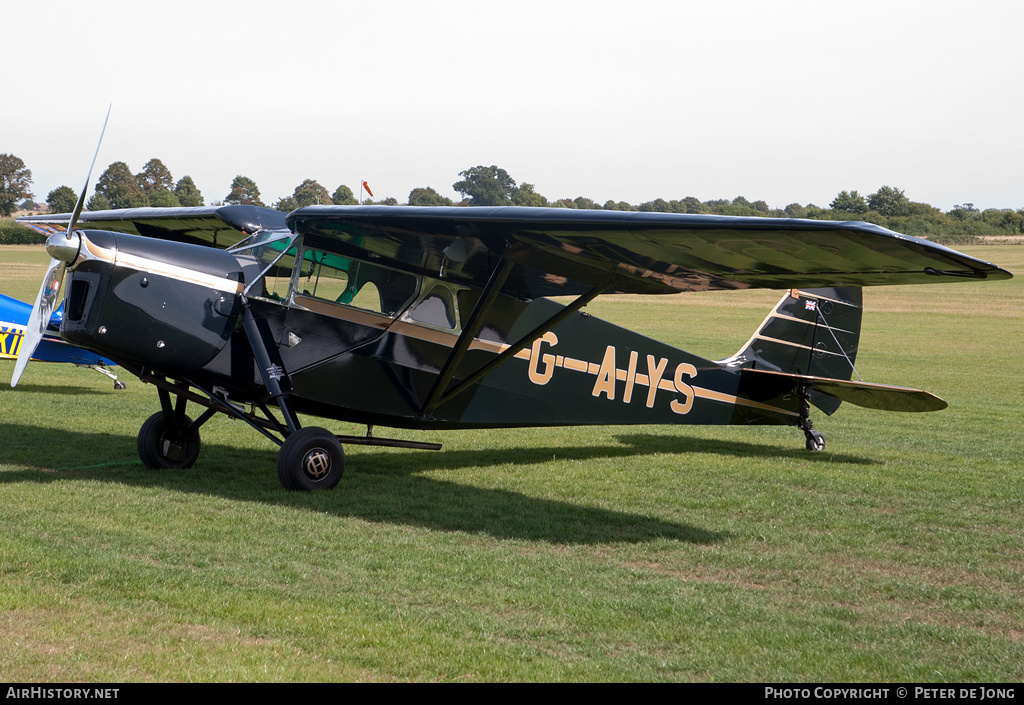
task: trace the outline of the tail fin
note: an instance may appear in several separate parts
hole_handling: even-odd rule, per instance
[[[719,364],[840,380],[850,380],[855,371],[854,365],[858,348],[862,317],[862,293],[859,287],[789,290],[765,319],[744,347],[730,358]],[[828,414],[833,413],[841,403],[838,398],[811,391],[811,402]]]

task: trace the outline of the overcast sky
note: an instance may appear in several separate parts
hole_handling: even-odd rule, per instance
[[[869,194],[886,184],[903,189],[908,197],[946,210],[967,201],[981,208],[1024,208],[1024,1],[869,0],[533,1],[198,1],[39,1],[4,5],[5,90],[0,118],[0,151],[20,156],[32,171],[37,201],[62,183],[80,190],[109,103],[114,106],[92,181],[113,161],[124,161],[136,173],[153,157],[161,159],[176,179],[190,174],[209,203],[223,198],[237,173],[253,178],[269,206],[308,177],[333,190],[366,179],[377,197],[393,196],[404,203],[414,187],[429,186],[454,199],[459,172],[476,165],[497,165],[550,199],[585,196],[597,201],[744,197],[780,208],[793,202],[826,206],[841,189]]]

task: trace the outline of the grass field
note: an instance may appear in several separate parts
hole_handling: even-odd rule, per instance
[[[303,494],[282,491],[275,474],[276,446],[239,423],[220,417],[203,427],[203,453],[194,469],[152,472],[138,461],[135,437],[141,423],[159,407],[154,389],[132,378],[121,393],[104,376],[64,365],[31,364],[16,391],[7,387],[14,363],[0,362],[0,671],[5,681],[864,681],[991,682],[1024,680],[1024,483],[1021,344],[1024,340],[1024,246],[964,248],[1019,274],[1011,282],[869,289],[858,370],[867,381],[921,387],[946,398],[951,408],[931,415],[875,412],[845,405],[833,416],[813,415],[829,447],[812,455],[794,428],[610,427],[390,434],[445,443],[440,453],[349,447],[347,474],[335,492]],[[603,297],[588,310],[705,356],[721,359],[739,348],[779,296],[773,292],[732,292],[653,299]],[[32,301],[48,261],[40,248],[0,247],[0,291]],[[364,430],[338,424],[339,434]]]

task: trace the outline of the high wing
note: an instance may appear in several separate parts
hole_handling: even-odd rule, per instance
[[[188,208],[146,208],[85,212],[80,217],[81,226],[228,249],[254,231],[291,229],[319,248],[356,258],[370,258],[403,270],[434,275],[475,286],[485,286],[499,259],[520,264],[501,287],[505,293],[527,298],[581,294],[597,286],[605,291],[652,294],[728,289],[857,286],[928,283],[961,279],[1005,280],[1013,275],[995,265],[923,239],[906,236],[869,223],[635,212],[509,207],[311,206],[285,214],[255,205]],[[18,222],[44,233],[63,231],[70,215],[19,217]]]
[[[348,256],[370,258],[395,267],[483,287],[499,258],[521,265],[502,287],[503,292],[526,297],[577,294],[597,286],[606,291],[653,294],[700,290],[916,284],[964,279],[1005,280],[1013,275],[997,266],[928,241],[909,237],[869,223],[655,213],[512,207],[439,207],[313,206],[295,210],[287,216],[288,226],[310,244]]]
[[[254,206],[221,206],[189,208],[140,208],[83,212],[78,219],[78,227],[140,235],[165,240],[211,246],[224,249],[232,246],[251,233],[261,230],[282,230],[286,228],[284,213],[270,209]],[[53,214],[18,218],[16,222],[47,235],[56,232],[64,232],[72,214]]]

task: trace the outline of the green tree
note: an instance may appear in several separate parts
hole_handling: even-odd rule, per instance
[[[142,171],[136,177],[140,188],[148,195],[162,190],[167,191],[171,191],[174,187],[174,183],[170,170],[158,159],[154,158],[147,162]]]
[[[283,212],[289,212],[298,208],[300,206],[294,196],[286,196],[278,200],[274,205],[274,209]]]
[[[357,205],[358,203],[351,189],[342,183],[336,190],[332,196],[331,199],[334,205]]]
[[[111,210],[111,205],[108,199],[103,195],[98,193],[94,193],[93,196],[88,199],[85,205],[86,210],[94,211]]]
[[[149,194],[149,205],[153,207],[171,207],[176,208],[181,206],[179,199],[172,191],[165,189],[159,189]]]
[[[464,179],[453,184],[453,190],[468,197],[470,206],[507,205],[512,204],[512,196],[516,183],[505,170],[493,165],[489,167],[477,166],[459,173]]]
[[[131,172],[126,163],[120,161],[110,164],[97,181],[95,191],[106,199],[111,209],[121,209],[143,207],[148,205],[149,201],[147,196],[140,187],[137,179]]]
[[[382,198],[378,201],[374,202],[372,201],[367,203],[367,205],[399,206],[398,200],[394,197],[389,197]]]
[[[232,181],[230,193],[225,197],[224,202],[232,205],[246,205],[265,206],[260,199],[260,191],[253,180],[245,176],[237,175]]]
[[[293,197],[300,207],[315,205],[324,205],[334,203],[327,189],[314,180],[310,179],[306,179],[294,190]]]
[[[1024,233],[1024,208],[1013,211],[1008,210],[1006,218],[1005,225],[1008,231],[1014,234],[1019,234]]]
[[[961,221],[967,220],[980,214],[980,211],[970,202],[962,204],[956,204],[953,209],[949,211],[948,215]]]
[[[638,206],[638,210],[642,212],[672,212],[671,205],[665,199],[659,198],[652,201],[642,203]]]
[[[941,215],[941,211],[937,208],[928,204],[910,201],[908,204],[907,209],[907,214],[910,216],[920,216],[935,217]]]
[[[548,205],[548,200],[542,195],[536,192],[533,184],[524,183],[512,189],[511,198],[513,205],[527,207],[544,207]]]
[[[698,199],[692,196],[687,196],[680,200],[681,212],[692,214],[697,214],[706,213],[708,210],[706,206]]]
[[[32,196],[30,189],[32,181],[32,174],[21,159],[11,154],[0,154],[0,215],[9,216],[16,211],[21,201]]]
[[[50,192],[47,196],[46,201],[49,207],[51,213],[71,213],[74,211],[78,198],[74,190],[64,184]]]
[[[840,192],[830,205],[832,211],[847,213],[858,214],[866,213],[869,209],[868,205],[864,198],[855,190],[850,192],[844,191]]]
[[[186,175],[181,178],[174,187],[174,194],[177,198],[181,206],[188,207],[196,207],[205,205],[204,200],[201,193],[190,176]]]
[[[577,209],[584,209],[588,210],[601,209],[592,199],[580,196],[573,200]]]
[[[909,200],[900,189],[889,186],[882,186],[878,191],[866,198],[868,207],[886,217],[903,216],[909,213]]]
[[[617,202],[610,199],[602,206],[602,210],[629,211],[637,211],[638,208],[624,201],[619,201]]]
[[[452,200],[440,194],[430,187],[419,187],[412,190],[409,195],[408,204],[412,206],[426,206],[430,207],[443,206],[453,206]]]
[[[803,219],[808,217],[807,209],[798,203],[791,203],[785,207],[784,211],[788,217],[792,218]]]

